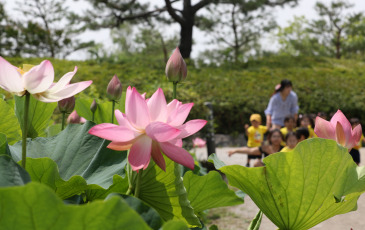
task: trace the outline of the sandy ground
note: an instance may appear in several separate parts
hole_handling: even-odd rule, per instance
[[[242,229],[246,229],[259,210],[253,201],[246,195],[244,204],[236,206],[213,209],[210,211],[208,217],[212,221],[208,225],[216,224],[220,230],[229,229],[229,230]],[[365,195],[362,195],[358,201],[358,207],[357,211],[351,212],[333,217],[310,229],[315,230],[323,229],[328,230],[365,230]],[[247,155],[241,154],[236,154],[230,157],[227,154],[228,151],[236,148],[223,147],[225,148],[216,148],[216,152],[219,158],[228,165],[235,165],[233,164],[245,165],[247,160]],[[265,215],[262,220],[262,221],[260,230],[275,230],[277,228]],[[196,155],[199,160],[203,160],[207,158],[207,152],[206,148],[201,148],[196,150]],[[360,166],[365,166],[365,148],[360,149],[362,162]]]

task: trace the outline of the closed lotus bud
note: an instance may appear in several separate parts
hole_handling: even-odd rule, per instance
[[[81,117],[77,114],[76,110],[74,111],[68,116],[67,121],[69,123],[77,124],[78,123],[85,123],[86,121],[86,119],[82,117]]]
[[[181,54],[178,48],[176,48],[171,56],[167,62],[165,72],[168,80],[172,82],[179,82],[185,80],[185,79],[187,75],[187,67],[185,62],[181,55]]]
[[[116,101],[120,99],[122,94],[122,87],[121,83],[116,75],[115,74],[109,83],[107,89],[107,95],[108,99],[112,101]]]
[[[91,112],[94,113],[95,113],[95,112],[97,109],[97,104],[95,100],[96,99],[94,99],[90,107]]]
[[[60,112],[65,113],[70,113],[74,110],[75,104],[75,98],[73,95],[72,97],[66,98],[59,101],[58,102],[58,107],[60,111]]]

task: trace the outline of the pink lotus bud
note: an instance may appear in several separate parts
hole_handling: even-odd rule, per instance
[[[182,57],[180,52],[178,48],[176,48],[171,56],[167,62],[165,72],[168,80],[172,82],[179,82],[185,80],[185,79],[187,75],[187,69],[186,64],[183,58]]]
[[[67,123],[74,123],[72,124],[85,123],[86,121],[86,119],[82,117],[81,117],[77,114],[76,110],[74,111],[69,115],[67,119]]]
[[[317,136],[322,138],[335,140],[339,144],[349,149],[349,150],[356,145],[360,140],[362,133],[362,129],[360,124],[353,129],[350,123],[342,112],[339,109],[334,116],[333,116],[329,122],[317,116],[315,124],[314,132],[318,135]]]
[[[202,148],[203,147],[206,145],[206,141],[198,137],[194,139],[193,140],[193,146],[196,147]]]
[[[108,99],[112,101],[116,101],[120,99],[122,94],[122,87],[121,83],[116,75],[115,74],[109,83],[107,89],[107,95]]]
[[[94,99],[90,107],[91,112],[94,113],[95,113],[95,112],[97,109],[97,104],[95,100],[96,99]]]
[[[72,97],[66,98],[59,101],[58,102],[58,107],[60,111],[60,112],[65,113],[70,113],[74,110],[75,104],[75,98],[73,95]]]

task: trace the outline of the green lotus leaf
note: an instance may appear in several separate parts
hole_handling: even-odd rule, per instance
[[[221,176],[218,172],[214,171],[210,171],[207,175],[201,176],[195,175],[191,170],[185,174],[183,178],[183,182],[188,194],[188,198],[196,214],[198,214],[203,211],[212,208],[237,205],[243,203],[243,200],[236,195],[234,191],[230,190],[227,185],[223,180]]]
[[[182,220],[191,227],[200,226],[200,222],[191,206],[187,196],[187,193],[184,187],[183,181],[180,175],[181,171],[180,167],[181,166],[164,156],[166,163],[166,171],[164,171],[152,161],[150,163],[147,169],[143,171],[139,198],[155,209],[165,221],[172,220]]]
[[[364,167],[357,167],[349,154],[347,149],[337,144],[335,141],[318,138],[312,138],[299,143],[297,147],[290,152],[285,153],[283,152],[274,154],[264,159],[265,167],[251,168],[235,165],[222,167],[220,170],[225,173],[231,185],[239,188],[250,196],[251,198],[267,217],[280,229],[288,229],[295,230],[308,229],[327,219],[336,215],[345,213],[356,210],[358,197],[365,191],[365,171]]]
[[[52,159],[48,158],[27,158],[27,162],[26,169],[30,176],[32,181],[36,181],[46,185],[50,187],[61,199],[65,199],[70,197],[81,193],[87,189],[88,187],[84,178],[76,175],[72,177],[67,181],[64,180],[60,177],[57,165]]]
[[[28,173],[18,164],[10,157],[6,155],[0,155],[0,187],[14,186],[19,185],[23,185],[29,182],[30,182],[31,179]]]
[[[63,180],[67,180],[76,175],[82,176],[86,180],[87,184],[98,184],[101,188],[108,189],[113,183],[113,176],[116,174],[124,176],[125,172],[124,168],[126,164],[126,152],[118,152],[105,147],[110,143],[105,140],[92,135],[88,134],[88,130],[96,124],[89,121],[82,125],[76,124],[69,124],[66,128],[56,136],[47,138],[40,137],[32,140],[28,139],[27,144],[27,157],[34,158],[39,158],[48,157],[57,163],[60,176]],[[13,159],[17,161],[21,161],[21,142],[19,142],[9,147]]]
[[[30,101],[28,119],[28,130],[27,137],[33,138],[46,136],[46,129],[50,124],[52,115],[54,111],[57,106],[57,103],[44,103],[37,100],[33,97],[30,97]],[[14,96],[15,102],[15,113],[19,121],[21,127],[23,127],[24,119],[24,107],[25,97]],[[2,122],[5,123],[7,122]]]
[[[111,123],[112,102],[108,101],[107,102],[99,103],[97,104],[97,108],[95,112],[94,118],[94,122],[98,124],[105,123]],[[79,116],[83,117],[88,120],[92,120],[92,113],[90,109],[90,106],[93,100],[94,99],[90,99],[82,98],[81,99],[77,99],[76,102],[75,108]],[[116,103],[114,109],[118,109],[124,113],[125,94],[122,94],[122,96],[121,100]],[[113,123],[117,124],[117,122],[115,118]]]
[[[32,182],[24,186],[20,186],[4,188],[0,188],[0,225],[2,229],[13,230],[23,229],[30,230],[41,230],[50,229],[55,230],[74,229],[103,230],[126,229],[150,229],[140,216],[121,198],[115,197],[105,201],[97,201],[84,205],[65,205],[62,201],[50,188],[45,185],[36,182]]]
[[[21,129],[13,108],[2,99],[0,99],[0,116],[3,122],[0,123],[0,133],[2,133],[6,135],[7,139],[10,144],[13,144],[18,141],[21,140]]]

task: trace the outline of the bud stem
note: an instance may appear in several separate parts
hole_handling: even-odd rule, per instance
[[[65,124],[65,120],[66,112],[62,112],[62,122],[61,131],[64,130]]]
[[[26,166],[26,148],[28,125],[29,103],[30,105],[30,94],[27,92],[25,96],[24,109],[24,119],[23,126],[22,143],[22,166],[25,170]]]
[[[113,125],[114,121],[114,114],[115,104],[115,100],[112,100],[112,115],[111,122]]]
[[[94,122],[95,112],[92,112],[92,122]]]
[[[176,99],[176,95],[177,87],[178,82],[173,82],[173,99]]]

